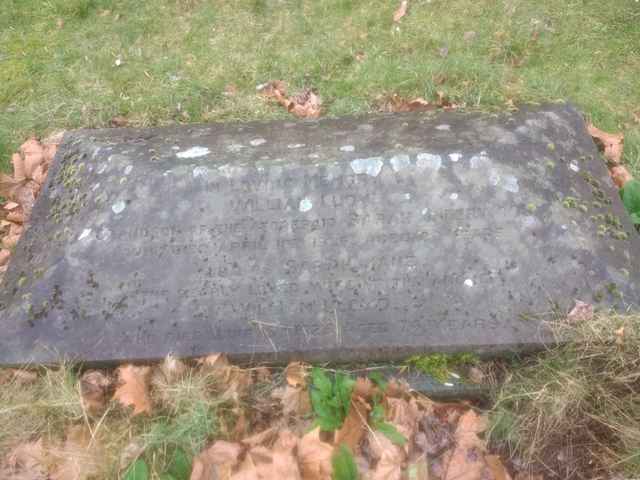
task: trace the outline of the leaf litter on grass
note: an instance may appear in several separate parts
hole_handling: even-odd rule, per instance
[[[167,432],[162,444],[145,434],[119,433],[118,451],[110,452],[122,479],[172,478],[176,480],[243,479],[281,480],[285,478],[322,480],[427,478],[452,480],[454,472],[479,471],[482,479],[503,478],[493,473],[501,468],[500,458],[489,456],[481,434],[485,418],[466,403],[439,404],[414,391],[404,381],[353,377],[347,373],[315,368],[300,362],[292,363],[278,374],[264,367],[245,369],[231,364],[223,354],[213,354],[190,363],[171,356],[156,365],[124,365],[112,371],[89,370],[78,377],[78,392],[87,415],[84,421],[70,421],[63,437],[52,437],[44,432],[14,447],[9,456],[0,461],[0,472],[8,479],[67,478],[80,480],[99,477],[107,469],[100,458],[107,449],[107,437],[116,418],[134,425],[152,424],[159,421],[180,429],[183,425],[165,419],[182,404],[200,395],[210,396],[210,403],[218,405],[219,428],[203,434],[201,446],[191,449],[174,434]],[[205,390],[176,392],[181,384],[198,380]],[[241,429],[236,428],[240,417],[244,425]],[[159,454],[165,455],[167,459],[158,463]]]

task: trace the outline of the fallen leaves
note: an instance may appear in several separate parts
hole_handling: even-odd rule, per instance
[[[421,97],[412,99],[408,99],[397,94],[386,94],[378,96],[376,101],[379,111],[390,113],[409,112],[432,111],[441,109],[446,111],[458,109],[461,105],[451,102],[443,91],[438,91],[436,101],[429,101]]]
[[[117,386],[113,398],[126,407],[133,407],[132,415],[136,415],[144,413],[151,413],[152,409],[152,404],[149,392],[149,388],[152,371],[151,367],[145,366],[124,365],[117,369]]]
[[[81,400],[86,411],[91,415],[95,415],[101,413],[105,408],[110,396],[113,385],[113,381],[112,377],[100,371],[93,370],[85,372],[81,377],[80,383]]]
[[[401,0],[400,4],[397,10],[394,12],[393,17],[393,21],[397,23],[398,22],[406,15],[408,7],[408,0]]]
[[[621,163],[624,141],[624,135],[620,133],[616,134],[608,133],[595,127],[592,123],[587,123],[587,129],[594,141],[602,152],[605,158],[610,165],[618,165]]]
[[[18,152],[12,155],[13,175],[0,174],[0,196],[8,200],[0,209],[0,281],[7,268],[10,256],[24,230],[24,226],[28,223],[34,203],[46,179],[47,173],[61,139],[62,134],[57,134],[41,142],[34,138],[29,139],[21,145]]]
[[[96,433],[108,412],[109,402],[116,402],[127,408],[131,415],[162,413],[171,400],[163,397],[166,392],[199,374],[205,381],[207,391],[222,403],[234,427],[219,429],[225,440],[216,440],[186,463],[191,480],[306,479],[359,478],[375,480],[422,478],[441,480],[510,479],[499,458],[489,454],[481,434],[486,427],[485,418],[466,404],[434,402],[412,391],[407,383],[372,374],[372,378],[354,378],[342,372],[323,371],[298,362],[290,363],[281,376],[273,376],[268,368],[242,369],[230,363],[224,354],[213,354],[188,363],[169,354],[162,363],[151,366],[122,365],[112,373],[91,369],[80,376],[79,390],[86,421],[69,427],[63,440],[41,439],[18,446],[0,466],[0,476],[20,480],[88,480],[99,476],[104,466],[101,438]],[[114,457],[125,479],[138,467],[147,469],[150,452],[143,436],[130,437],[126,447]],[[341,404],[334,409],[346,413],[329,431],[318,423],[318,412],[314,410],[316,424],[308,418],[312,412],[310,393],[312,389],[323,393],[323,402],[313,406],[327,408],[332,397]],[[270,410],[267,422],[250,411],[259,408],[262,399]],[[277,379],[281,379],[281,385],[271,387],[272,395],[256,394],[255,387],[261,390]],[[18,381],[20,371],[14,371],[0,379],[4,382]]]
[[[298,94],[290,97],[287,96],[285,83],[281,81],[277,80],[258,86],[257,90],[265,96],[273,98],[284,107],[286,108],[289,113],[301,118],[318,118],[321,113],[321,108],[322,102],[319,96],[314,93],[312,89],[306,88]]]
[[[566,320],[570,324],[576,324],[585,322],[590,321],[593,317],[594,313],[594,309],[593,305],[579,300],[575,300],[575,304],[567,316]]]

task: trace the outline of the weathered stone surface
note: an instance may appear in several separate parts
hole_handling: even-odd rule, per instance
[[[69,133],[58,154],[45,190],[35,206],[32,225],[17,247],[0,300],[0,362],[55,361],[60,355],[93,362],[160,358],[169,352],[189,356],[224,350],[239,359],[277,359],[344,360],[399,357],[425,351],[493,351],[533,347],[545,336],[539,316],[566,311],[576,299],[619,307],[637,304],[639,294],[638,241],[578,112],[567,106],[555,106],[503,116],[445,113],[430,116],[414,114],[305,122],[228,124],[136,130],[118,129]]]

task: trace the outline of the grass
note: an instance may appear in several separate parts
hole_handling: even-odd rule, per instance
[[[374,110],[376,96],[386,93],[433,98],[438,90],[446,92],[453,101],[466,103],[469,108],[500,111],[510,102],[538,102],[569,99],[586,112],[600,128],[626,132],[625,160],[640,172],[640,125],[632,119],[640,106],[640,6],[633,0],[612,0],[605,5],[597,0],[541,1],[507,0],[411,0],[409,12],[397,26],[391,20],[397,1],[363,0],[283,1],[265,0],[3,0],[0,4],[0,169],[7,169],[10,154],[29,134],[43,135],[58,129],[107,126],[111,117],[122,115],[138,126],[178,123],[281,118],[287,113],[256,95],[256,85],[272,79],[283,79],[295,90],[310,85],[324,98],[326,115],[358,114]],[[238,92],[225,96],[225,88],[232,84]],[[464,32],[475,32],[475,38],[465,40]]]
[[[509,370],[506,381],[499,392],[492,414],[491,440],[518,461],[536,467],[547,475],[554,471],[557,478],[590,478],[613,471],[622,472],[626,478],[639,478],[640,472],[640,314],[627,315],[598,315],[592,320],[576,326],[558,325],[558,335],[569,341]]]
[[[103,415],[89,417],[83,408],[76,371],[70,364],[54,369],[41,369],[40,375],[33,383],[9,385],[3,385],[0,389],[0,421],[4,427],[0,431],[0,459],[4,459],[7,453],[19,443],[32,441],[41,437],[47,442],[62,440],[69,426],[86,424],[91,428],[96,441],[101,447],[101,478],[121,478],[123,468],[138,455],[145,460],[153,474],[164,473],[179,450],[190,460],[202,450],[212,438],[224,438],[226,434],[220,427],[220,421],[226,415],[228,406],[220,398],[220,393],[214,380],[209,374],[193,370],[183,377],[171,382],[160,380],[154,381],[152,391],[155,407],[152,415],[133,418],[115,402],[111,403]],[[122,465],[126,450],[133,453]]]

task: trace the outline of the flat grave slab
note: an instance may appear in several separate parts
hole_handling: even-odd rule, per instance
[[[292,358],[341,361],[403,358],[419,352],[446,351],[499,352],[537,347],[549,337],[541,319],[568,310],[576,299],[625,310],[637,305],[640,291],[639,242],[579,113],[567,105],[550,105],[503,115],[450,113],[393,115],[311,121],[204,125],[148,129],[85,130],[66,134],[27,230],[14,253],[0,296],[0,363],[54,362],[63,357],[93,363],[157,359],[171,352],[182,357],[224,351],[236,360],[285,361]]]

